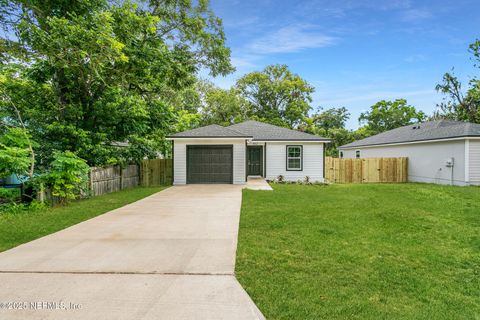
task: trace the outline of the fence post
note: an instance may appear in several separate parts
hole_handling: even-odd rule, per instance
[[[38,202],[39,200],[42,204],[45,200],[45,191],[43,183],[40,183],[39,188],[40,189],[38,195]]]
[[[143,167],[142,170],[144,178],[144,186],[150,186],[149,179],[150,179],[149,174],[149,168],[148,163],[149,165],[149,160],[144,160],[142,164]]]
[[[120,164],[120,190],[123,190],[123,168]]]
[[[147,163],[148,160],[144,160],[142,163],[142,169],[144,180],[143,185],[145,186],[149,186],[149,175]]]
[[[164,159],[160,160],[160,169],[162,173],[162,178],[160,182],[160,184],[165,184],[167,180],[166,177],[167,177],[166,166],[166,161],[167,160]]]
[[[89,185],[90,195],[93,196],[94,196],[94,192],[93,187],[94,183],[93,178],[93,172],[95,168],[96,167],[91,167],[89,173]]]
[[[139,163],[136,163],[137,173],[138,178],[137,185],[137,186],[141,186],[142,177],[141,168]]]

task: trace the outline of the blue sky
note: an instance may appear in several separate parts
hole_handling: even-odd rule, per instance
[[[480,36],[480,0],[441,1],[377,0],[294,1],[270,0],[212,0],[212,7],[215,13],[223,19],[228,45],[232,51],[232,60],[237,70],[234,74],[214,79],[214,83],[225,88],[230,87],[242,74],[261,69],[270,64],[285,64],[315,87],[313,107],[347,107],[352,115],[347,125],[351,129],[358,128],[358,115],[377,101],[384,99],[406,98],[410,104],[430,114],[443,97],[433,89],[441,80],[443,74],[455,66],[455,72],[464,82],[476,73],[468,51],[468,45]]]

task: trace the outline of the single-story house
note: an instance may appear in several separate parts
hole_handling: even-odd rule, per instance
[[[339,148],[340,157],[349,158],[396,157],[408,157],[408,181],[458,185],[462,186],[471,185],[480,185],[480,124],[462,122],[446,120],[438,120],[404,126],[344,145]]]
[[[174,134],[166,138],[173,141],[173,161],[174,185],[201,183],[217,183],[244,184],[249,176],[260,176],[272,181],[282,175],[285,180],[295,181],[303,180],[308,176],[311,182],[324,182],[324,144],[329,142],[329,139],[256,121],[246,121],[226,127],[215,125],[211,125]]]

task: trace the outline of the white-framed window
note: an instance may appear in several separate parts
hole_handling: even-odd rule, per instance
[[[356,158],[360,158],[361,154],[360,156],[360,150],[356,150]]]
[[[344,156],[343,151],[340,151],[339,156],[340,154],[340,158],[343,158]]]
[[[303,149],[301,145],[290,145],[286,147],[286,170],[289,171],[302,171],[303,159],[302,160],[303,154]]]

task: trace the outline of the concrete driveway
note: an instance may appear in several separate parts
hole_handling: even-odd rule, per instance
[[[227,185],[190,185],[172,187],[139,201],[45,237],[17,247],[0,254],[0,319],[96,319],[263,319],[262,315],[234,277],[235,257],[241,201],[241,186]]]

